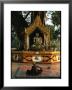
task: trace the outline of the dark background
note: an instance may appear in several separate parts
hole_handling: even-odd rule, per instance
[[[71,26],[72,22],[72,0],[0,0],[0,88],[3,90],[3,89],[6,90],[17,90],[15,89],[20,90],[25,90],[23,89],[28,90],[35,90],[36,89],[41,90],[45,88],[34,88],[36,87],[29,88],[31,87],[23,88],[14,88],[16,87],[12,88],[14,87],[8,88],[2,88],[4,87],[3,84],[3,57],[4,59],[3,55],[4,51],[3,53],[3,43],[4,45],[3,40],[3,3],[6,3],[4,2],[9,3],[69,3],[70,4],[69,17],[69,21],[70,19],[69,24],[69,50],[70,48],[69,52],[69,63],[72,61],[71,59],[70,61],[71,58],[72,59],[72,57],[70,56],[72,56],[70,52],[71,51],[72,53],[71,49],[72,51],[72,45],[71,40],[72,42],[71,38],[72,40],[72,30],[71,32],[72,28],[72,24]],[[71,81],[72,83],[72,79],[69,79],[69,83],[70,87],[72,85]],[[68,78],[72,77],[71,74],[72,73],[69,73],[70,77]],[[72,68],[71,66],[69,69]],[[69,65],[69,66],[70,66],[71,65]],[[46,87],[46,89],[47,89],[47,88]]]

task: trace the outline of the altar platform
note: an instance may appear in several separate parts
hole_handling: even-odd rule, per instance
[[[13,49],[11,53],[12,55],[12,61],[17,62],[31,63],[32,63],[32,58],[36,56],[41,57],[41,61],[38,63],[51,63],[60,62],[60,51],[37,51],[39,52],[33,51],[13,51]]]

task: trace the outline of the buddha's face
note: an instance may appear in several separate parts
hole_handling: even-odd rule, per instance
[[[39,33],[36,33],[37,38],[39,35]]]

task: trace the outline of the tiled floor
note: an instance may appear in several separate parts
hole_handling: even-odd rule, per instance
[[[27,70],[31,69],[32,64],[24,63],[12,63],[12,78],[33,78],[31,77],[35,78],[40,77],[41,78],[45,77],[43,78],[60,78],[60,63],[46,64],[37,64],[41,67],[42,67],[43,70],[41,74],[37,76],[32,77],[34,76],[27,76],[26,73]]]

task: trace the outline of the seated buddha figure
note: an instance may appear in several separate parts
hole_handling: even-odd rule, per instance
[[[32,48],[36,49],[37,50],[41,49],[42,45],[42,37],[39,36],[39,33],[36,33],[35,37],[33,39],[33,43]]]

